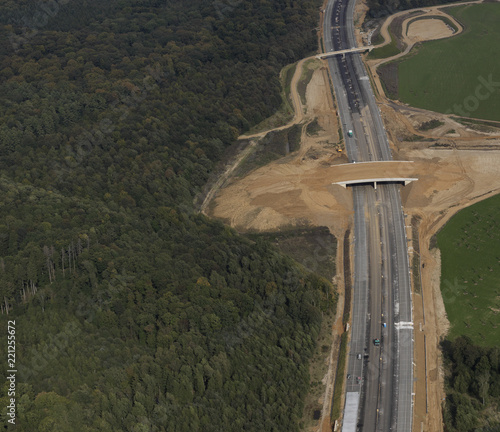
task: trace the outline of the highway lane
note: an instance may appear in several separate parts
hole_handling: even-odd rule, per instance
[[[362,383],[357,382],[357,377],[363,377],[363,369],[365,349],[367,307],[367,303],[365,300],[368,296],[369,271],[368,260],[368,237],[369,235],[365,218],[366,204],[365,194],[370,191],[368,186],[357,187],[353,197],[353,201],[355,213],[354,234],[354,266],[357,270],[353,290],[353,303],[359,306],[353,309],[350,351],[348,361],[348,372],[351,378],[347,380],[347,391],[356,392],[360,392]],[[358,352],[363,354],[363,359],[358,361],[357,357]]]
[[[370,425],[376,425],[378,420],[376,410],[379,405],[380,387],[380,379],[379,368],[381,367],[380,354],[383,346],[375,346],[373,342],[375,338],[382,340],[381,334],[380,323],[382,296],[382,266],[381,245],[379,225],[379,213],[377,209],[377,192],[368,186],[367,195],[367,207],[368,211],[366,216],[369,220],[370,238],[370,251],[369,255],[370,277],[368,305],[369,303],[369,311],[366,324],[368,328],[367,335],[365,342],[369,356],[366,360],[366,367],[364,377],[365,382],[363,389],[361,400],[360,424],[364,426],[363,430],[369,430]]]
[[[383,256],[386,257],[382,263],[384,290],[383,288],[382,313],[378,327],[382,331],[381,338],[382,342],[381,351],[381,366],[380,400],[394,403],[388,411],[389,405],[379,404],[378,423],[379,430],[391,430],[395,423],[394,415],[396,410],[395,405],[395,401],[393,401],[394,385],[394,379],[396,366],[392,361],[395,357],[396,352],[395,348],[396,344],[394,327],[393,323],[395,322],[394,309],[393,287],[390,285],[394,283],[394,270],[393,265],[396,258],[396,247],[393,236],[391,235],[392,227],[394,222],[392,216],[390,202],[387,195],[388,189],[392,188],[396,190],[397,185],[386,185],[378,189],[380,196],[379,214],[381,215],[380,227],[381,233],[381,247],[383,251]],[[387,323],[387,327],[383,327],[383,323]],[[386,259],[391,256],[393,259]]]
[[[347,372],[352,376],[347,383],[347,394],[360,395],[359,411],[353,414],[357,419],[345,419],[343,431],[411,431],[412,397],[412,350],[411,305],[408,258],[403,216],[398,185],[378,185],[377,190],[370,186],[357,186],[352,189],[355,214],[354,229],[354,282],[352,330]],[[352,53],[328,59],[344,134],[347,153],[350,161],[391,160],[390,148],[379,111],[360,55]],[[324,32],[325,52],[355,47],[353,19],[354,0],[335,0],[329,2],[325,13]],[[382,340],[380,348],[373,345],[374,337]],[[351,139],[346,132],[350,129],[355,132]],[[359,353],[363,353],[362,360],[357,359]],[[382,322],[387,322],[387,328],[382,327]]]

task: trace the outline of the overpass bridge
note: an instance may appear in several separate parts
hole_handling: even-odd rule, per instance
[[[341,55],[346,56],[344,55],[348,53],[363,52],[370,51],[375,47],[373,46],[365,46],[363,47],[359,47],[353,48],[334,51],[323,53],[316,55],[317,60],[318,59],[323,59],[331,57],[338,55]]]
[[[341,186],[345,188],[348,186],[359,184],[374,183],[374,189],[377,189],[377,183],[404,183],[405,186],[410,183],[418,180],[418,178],[388,177],[384,177],[380,178],[373,178],[350,180],[342,181],[333,183]]]
[[[405,186],[414,181],[419,180],[415,176],[417,171],[413,165],[413,161],[367,161],[363,162],[331,165],[332,172],[331,179],[332,183],[344,187],[370,183],[376,188],[378,183],[403,183]]]

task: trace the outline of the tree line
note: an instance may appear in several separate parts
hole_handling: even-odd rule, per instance
[[[443,5],[457,2],[454,0],[368,0],[369,10],[368,15],[374,18],[378,18],[393,14],[404,10],[425,7]]]
[[[446,383],[447,395],[443,413],[447,430],[451,432],[492,432],[500,430],[500,418],[498,408],[500,401],[500,347],[483,347],[475,345],[471,339],[465,336],[461,336],[452,341],[446,339],[442,344],[443,351],[447,368]]]

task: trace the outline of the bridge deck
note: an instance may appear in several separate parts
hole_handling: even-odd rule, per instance
[[[366,46],[362,47],[358,47],[354,48],[335,51],[319,54],[315,58],[322,59],[330,57],[337,55],[343,55],[347,53],[352,53],[359,52],[370,51],[375,47],[371,46]]]
[[[333,183],[341,186],[345,188],[349,185],[363,184],[368,183],[374,183],[375,190],[377,187],[377,183],[396,182],[402,182],[406,185],[413,181],[417,181],[417,178],[405,178],[389,177],[384,178],[371,178],[351,180],[337,182]]]

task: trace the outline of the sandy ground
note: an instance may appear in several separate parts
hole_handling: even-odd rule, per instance
[[[497,142],[497,150],[475,150],[473,146],[468,150],[442,150],[430,149],[412,150],[413,143],[404,143],[397,156],[403,159],[414,160],[414,164],[402,165],[408,169],[408,175],[418,177],[418,181],[412,183],[402,189],[403,205],[409,221],[414,214],[422,218],[419,233],[422,287],[422,294],[413,293],[413,313],[415,349],[415,376],[414,432],[426,431],[435,432],[443,430],[441,411],[442,402],[444,397],[444,378],[439,343],[448,330],[449,326],[440,290],[440,258],[438,250],[429,251],[430,238],[460,209],[500,191],[500,142]],[[411,239],[411,230],[407,229],[407,234]],[[410,246],[410,256],[414,252]]]
[[[484,149],[491,147],[495,147],[496,140],[500,139],[500,122],[497,123],[497,127],[490,127],[482,126],[480,130],[474,130],[467,126],[458,122],[456,119],[447,115],[429,111],[424,109],[413,108],[395,101],[391,101],[387,100],[382,102],[380,107],[385,122],[391,124],[388,134],[394,146],[399,147],[399,143],[404,141],[412,135],[417,135],[430,140],[435,140],[443,144],[461,147],[467,147],[474,146],[476,149],[480,147]],[[436,128],[428,131],[419,130],[422,124],[432,120],[438,120],[443,124]]]
[[[342,253],[344,232],[351,222],[352,212],[352,200],[350,191],[331,184],[335,179],[342,179],[342,171],[336,173],[332,165],[347,162],[346,155],[337,151],[340,145],[338,130],[339,126],[332,97],[328,72],[326,65],[316,69],[306,90],[307,107],[302,107],[296,90],[297,78],[292,80],[291,92],[295,108],[301,110],[293,122],[305,125],[316,118],[321,129],[315,136],[308,136],[303,128],[300,150],[282,159],[252,172],[243,178],[228,180],[235,167],[251,149],[244,151],[232,166],[225,171],[230,175],[225,177],[225,187],[219,190],[221,183],[211,193],[212,203],[208,206],[208,199],[204,209],[210,216],[220,218],[239,230],[273,231],[283,227],[308,225],[327,226],[338,240],[337,268],[343,269]],[[322,415],[316,426],[311,427],[311,431],[331,431],[330,413],[340,337],[343,330],[342,321],[343,299],[343,274],[340,270],[334,281],[339,290],[339,298],[336,320],[332,328],[334,339],[329,356],[325,363],[324,394],[317,402],[322,405]],[[297,67],[296,76],[300,77],[302,63]]]
[[[452,36],[454,33],[452,29],[448,26],[441,20],[437,19],[424,19],[413,22],[409,26],[407,32],[408,40],[414,43],[423,40],[432,40],[444,38]]]
[[[264,231],[305,224],[328,227],[338,239],[342,239],[346,228],[352,224],[352,192],[332,183],[350,176],[368,175],[360,169],[373,170],[368,174],[383,176],[396,172],[398,176],[417,177],[417,181],[401,189],[405,214],[421,216],[419,235],[421,259],[422,294],[413,294],[415,334],[415,387],[414,432],[426,431],[435,432],[442,431],[441,403],[444,397],[442,365],[438,343],[448,330],[448,324],[440,291],[440,257],[436,251],[429,251],[430,239],[451,216],[464,207],[500,192],[500,129],[491,128],[482,132],[472,130],[445,115],[414,108],[388,100],[382,93],[379,102],[395,160],[415,162],[406,164],[395,164],[393,168],[362,165],[343,168],[339,165],[348,161],[345,156],[334,151],[338,144],[338,121],[330,94],[328,74],[325,66],[315,71],[306,92],[307,110],[297,104],[303,125],[316,117],[323,130],[311,138],[303,132],[300,150],[255,171],[242,178],[232,179],[218,192],[210,207],[209,215],[222,219],[240,231],[256,230]],[[414,39],[443,36],[444,29],[439,29],[439,24],[421,27],[427,21],[418,21],[410,26],[409,38]],[[418,129],[421,124],[436,118],[444,123],[437,128],[423,132]],[[427,142],[414,140],[415,134],[427,138]],[[323,428],[328,428],[326,416],[322,422]],[[436,8],[428,8],[429,13],[436,15]],[[430,147],[438,143],[440,147]]]

